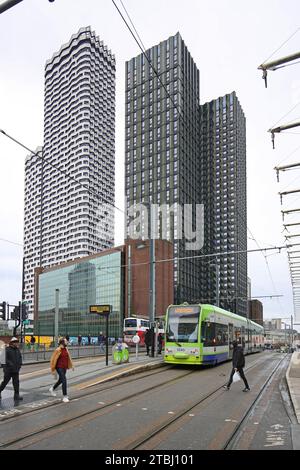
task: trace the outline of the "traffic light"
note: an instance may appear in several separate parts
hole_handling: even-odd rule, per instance
[[[28,318],[28,305],[26,304],[22,304],[22,320],[27,320]]]
[[[13,312],[11,314],[11,319],[14,320],[18,320],[19,318],[19,307],[17,306],[15,306]]]
[[[0,302],[0,318],[3,318],[1,319],[6,320],[6,302],[2,302],[1,304]]]

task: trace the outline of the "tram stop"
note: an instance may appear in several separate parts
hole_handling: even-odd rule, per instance
[[[128,345],[125,343],[123,341],[120,337],[118,341],[112,348],[112,360],[113,364],[120,364],[129,362],[129,356]]]

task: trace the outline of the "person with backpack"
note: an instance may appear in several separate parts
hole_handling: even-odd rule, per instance
[[[245,359],[243,351],[242,344],[238,344],[237,340],[232,342],[233,347],[232,366],[233,366],[229,380],[227,385],[223,386],[226,390],[230,390],[230,387],[233,381],[233,377],[236,371],[237,372],[238,372],[240,376],[244,383],[245,387],[242,392],[246,392],[250,391],[250,387],[249,386],[246,378],[244,374],[243,368],[245,367]]]

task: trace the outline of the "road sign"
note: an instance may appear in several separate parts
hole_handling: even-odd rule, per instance
[[[137,335],[135,335],[132,339],[135,344],[138,344],[140,341],[140,337]]]
[[[109,305],[93,305],[91,306],[90,307],[90,313],[93,313],[101,315],[109,315],[111,311],[111,306]]]
[[[29,324],[29,320],[27,319],[22,321],[24,322],[23,323],[24,325],[28,325]]]

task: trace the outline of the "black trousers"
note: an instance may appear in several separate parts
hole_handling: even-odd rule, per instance
[[[67,386],[66,373],[66,369],[61,368],[57,368],[56,370],[58,374],[59,378],[58,380],[53,387],[53,391],[54,390],[61,384],[62,384],[62,388],[63,394],[65,397],[67,394]]]
[[[239,373],[241,378],[244,382],[246,388],[249,388],[249,386],[242,367],[238,367],[237,370]],[[233,380],[233,376],[235,372],[235,368],[233,368],[227,385],[229,388],[230,386],[231,385]]]
[[[6,386],[12,378],[12,380],[13,386],[15,395],[19,395],[19,372],[10,372],[9,370],[5,369],[4,370],[4,377],[2,382],[0,386],[0,393],[4,390]]]

